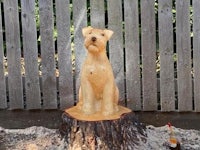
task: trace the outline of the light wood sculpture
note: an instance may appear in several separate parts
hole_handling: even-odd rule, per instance
[[[107,41],[112,37],[113,31],[105,29],[104,30],[100,29],[95,29],[89,26],[82,29],[82,33],[85,39],[84,44],[87,50],[87,55],[82,67],[81,72],[81,85],[79,91],[79,100],[78,105],[66,110],[71,116],[80,120],[87,120],[91,121],[102,120],[110,120],[120,118],[121,115],[125,113],[131,112],[131,110],[127,108],[118,105],[119,93],[118,88],[116,85],[111,65],[106,54],[106,47]]]

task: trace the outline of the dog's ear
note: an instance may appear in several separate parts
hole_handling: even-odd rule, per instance
[[[85,38],[86,34],[89,34],[87,33],[91,32],[92,29],[94,29],[90,26],[86,27],[85,26],[82,30],[82,33]]]
[[[111,30],[105,29],[104,32],[108,39],[109,40],[110,39],[114,32]]]

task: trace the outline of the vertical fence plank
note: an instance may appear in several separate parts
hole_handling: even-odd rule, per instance
[[[9,101],[10,109],[19,109],[24,108],[23,101],[22,83],[21,72],[21,64],[20,60],[21,55],[20,42],[19,20],[18,9],[18,1],[9,0],[5,0],[7,1],[4,1],[4,9],[6,32],[6,46],[7,50],[8,68],[8,76],[9,96]]]
[[[69,4],[69,0],[57,0],[56,3],[56,22],[58,34],[57,40],[58,56],[59,77],[59,89],[60,103],[60,107],[61,109],[68,108],[74,105],[73,94],[73,85],[72,66],[71,44],[70,21],[70,15]]]
[[[122,103],[123,105],[124,101],[121,101],[125,99],[124,78],[124,59],[123,44],[122,25],[122,4],[121,0],[109,0],[108,3],[108,28],[114,31],[114,33],[109,42],[109,56],[111,64],[113,68],[115,78],[117,85],[119,89],[121,103]]]
[[[55,67],[55,54],[53,36],[53,5],[51,0],[39,0],[39,5],[40,21],[40,25],[41,43],[41,47],[42,67],[42,80],[43,104],[45,109],[53,109],[57,108],[57,95],[56,86]]]
[[[2,21],[1,17],[2,19],[1,11],[2,11],[0,7],[0,109],[3,109],[7,107],[6,96],[6,87],[5,83],[4,68],[4,53],[3,38],[3,32],[2,25]]]
[[[96,1],[98,0],[92,0],[90,1],[91,5],[90,3],[91,9],[90,13],[91,17],[91,26],[94,26],[96,28],[104,28],[105,26],[105,14],[104,1],[102,0]]]
[[[75,59],[75,72],[76,90],[76,94],[77,96],[80,85],[80,70],[83,62],[85,58],[86,52],[84,45],[84,40],[82,34],[82,28],[87,26],[87,5],[86,0],[73,0],[73,16],[74,34],[74,41]]]
[[[193,40],[193,57],[194,75],[194,92],[195,110],[196,112],[200,112],[200,66],[199,68],[200,60],[200,28],[200,1],[198,0],[193,0],[193,9],[194,15],[193,21],[194,19],[193,26],[193,31],[194,35]]]
[[[159,19],[159,40],[160,60],[160,80],[161,106],[161,110],[164,111],[174,111],[175,109],[175,102],[174,73],[174,69],[173,50],[173,32],[172,13],[172,1],[170,0],[159,0],[159,9],[158,13]]]
[[[134,110],[141,110],[141,92],[140,73],[140,62],[139,43],[139,26],[138,1],[132,0],[126,0],[125,2],[124,0],[125,26],[125,40],[126,68],[126,76],[127,104],[128,107]]]
[[[157,110],[157,88],[156,69],[156,50],[155,31],[155,20],[154,5],[155,1],[153,0],[142,0],[141,3],[141,17],[142,43],[142,69],[143,89],[143,108],[145,111],[156,110]]]
[[[176,3],[176,39],[178,62],[177,60],[178,78],[178,103],[178,107],[179,111],[191,111],[192,109],[192,89],[191,70],[191,57],[190,38],[190,26],[189,11],[190,1],[181,0],[177,0]]]
[[[35,2],[31,0],[23,0],[21,1],[22,15],[22,26],[23,44],[23,48],[25,64],[25,80],[26,100],[26,108],[29,109],[37,109],[41,108],[41,102],[40,89],[39,82],[38,63],[38,55],[37,42],[37,38],[35,16],[35,10],[34,12],[35,6]]]

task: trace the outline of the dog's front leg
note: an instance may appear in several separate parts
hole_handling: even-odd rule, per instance
[[[103,116],[104,114],[105,116],[108,115],[113,114],[115,110],[114,107],[114,103],[115,95],[114,97],[115,88],[113,83],[108,82],[105,86],[103,93],[102,109]]]
[[[83,103],[82,108],[83,113],[88,114],[90,114],[94,113],[95,109],[94,111],[94,101],[95,97],[94,92],[91,85],[89,81],[82,81],[81,86],[81,94]]]

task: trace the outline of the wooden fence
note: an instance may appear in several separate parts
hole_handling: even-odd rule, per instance
[[[169,0],[90,0],[38,0],[38,3],[33,0],[2,0],[0,9],[0,109],[63,109],[73,106],[76,102],[79,83],[79,76],[81,65],[86,53],[83,43],[83,39],[81,29],[88,25],[100,28],[108,28],[114,31],[114,35],[109,42],[108,51],[108,55],[113,68],[117,84],[120,90],[120,103],[134,110],[151,111],[200,111],[200,21],[200,0],[177,0],[173,2]]]

